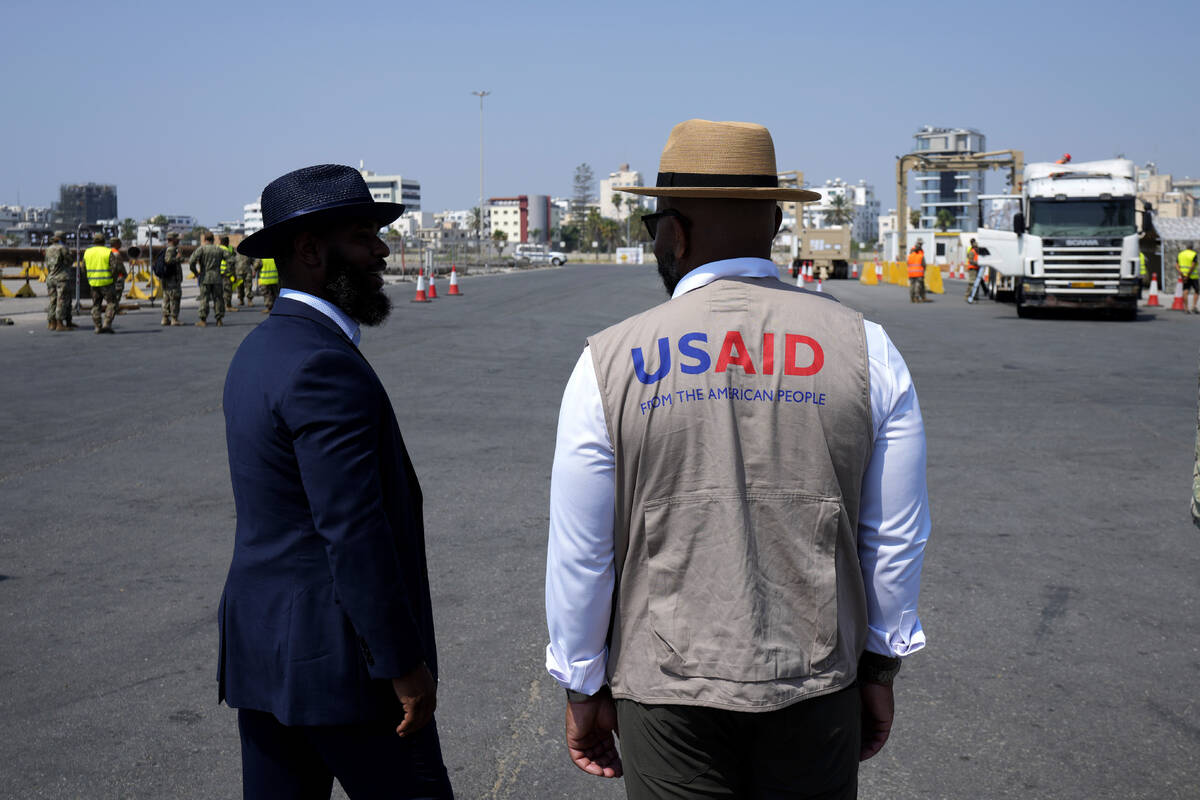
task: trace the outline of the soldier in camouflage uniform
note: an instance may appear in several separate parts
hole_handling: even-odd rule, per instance
[[[235,257],[235,270],[237,281],[237,293],[239,306],[253,306],[253,281],[260,264],[259,260],[239,253]]]
[[[161,279],[163,293],[162,314],[161,325],[165,326],[169,325],[180,326],[179,314],[182,292],[182,260],[179,249],[179,236],[175,233],[170,233],[167,238],[168,243],[163,257],[166,273]]]
[[[222,326],[225,312],[224,296],[222,286],[224,281],[221,272],[221,267],[226,252],[214,244],[214,235],[207,232],[204,236],[204,244],[196,249],[189,260],[189,267],[192,273],[200,277],[200,302],[198,327],[206,327],[210,302],[214,307],[216,326]]]
[[[49,329],[55,331],[65,331],[76,328],[72,321],[72,299],[74,283],[74,260],[70,252],[63,244],[65,233],[61,231],[55,231],[52,238],[52,245],[45,251],[44,266],[48,273],[46,283],[50,300],[47,309],[47,317]]]
[[[232,302],[233,292],[233,284],[235,277],[235,251],[229,245],[229,239],[228,235],[222,235],[219,240],[219,245],[224,254],[221,266],[222,290],[224,303],[227,311],[237,311]]]
[[[120,314],[124,313],[120,308],[120,302],[124,296],[125,282],[128,275],[121,252],[122,241],[115,237],[108,242],[114,257],[109,261],[113,272],[114,284],[114,289],[116,296],[115,313]]]

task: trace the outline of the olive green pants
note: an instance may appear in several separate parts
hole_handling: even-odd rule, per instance
[[[645,705],[629,700],[616,700],[620,734],[619,739],[627,795],[630,800],[690,800],[694,798],[735,798],[739,800],[849,800],[857,796],[857,779],[861,738],[861,711],[858,687],[854,687],[803,701],[773,712],[744,712],[693,706]]]

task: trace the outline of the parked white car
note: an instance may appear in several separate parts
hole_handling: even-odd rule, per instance
[[[515,247],[513,256],[516,261],[527,261],[531,263],[549,263],[556,266],[567,263],[567,256],[563,252],[551,250],[545,245],[527,244],[520,244]]]

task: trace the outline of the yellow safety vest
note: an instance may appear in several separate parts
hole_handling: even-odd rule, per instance
[[[109,248],[102,245],[95,245],[87,249],[84,253],[84,260],[88,284],[92,287],[99,287],[113,284],[113,278],[110,269],[110,260],[111,252]]]
[[[271,258],[263,258],[259,278],[260,285],[270,285],[279,283],[278,273],[275,260]]]
[[[1187,249],[1180,252],[1177,257],[1177,264],[1181,275],[1185,278],[1190,278],[1196,264],[1197,252],[1191,249]]]
[[[222,260],[220,269],[220,273],[223,277],[228,273],[231,263],[230,264],[234,250],[230,247],[221,245],[221,249],[225,252],[226,256]]]

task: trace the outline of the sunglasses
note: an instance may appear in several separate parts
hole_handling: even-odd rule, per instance
[[[691,221],[679,212],[673,209],[668,209],[663,211],[645,215],[641,218],[651,239],[656,239],[656,233],[659,221],[668,216],[676,218],[685,225]]]

